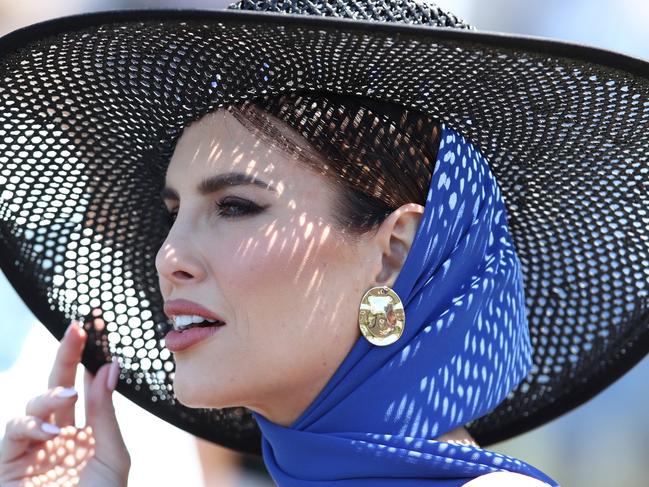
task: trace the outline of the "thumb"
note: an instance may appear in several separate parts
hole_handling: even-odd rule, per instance
[[[93,378],[87,371],[86,375],[85,402],[86,424],[92,427],[95,442],[95,455],[115,465],[120,465],[127,461],[128,453],[116,417],[112,396],[119,374],[119,363],[115,361],[101,366]]]

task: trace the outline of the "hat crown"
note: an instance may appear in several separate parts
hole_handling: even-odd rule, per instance
[[[444,11],[433,3],[422,0],[281,0],[239,0],[230,5],[228,9],[280,12],[292,14],[323,16],[389,22],[399,22],[403,23],[474,30],[475,28],[451,13]]]

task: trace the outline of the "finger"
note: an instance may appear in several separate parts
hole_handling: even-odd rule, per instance
[[[27,415],[37,417],[45,421],[54,420],[50,415],[58,413],[59,416],[70,408],[74,408],[75,403],[78,398],[78,394],[76,390],[69,388],[56,387],[39,396],[34,397],[27,403],[25,411]],[[68,426],[60,423],[56,423],[60,426]]]
[[[8,462],[13,460],[19,456],[34,442],[43,442],[56,436],[61,431],[58,426],[45,422],[39,418],[32,416],[25,416],[12,419],[7,423],[5,433],[0,450],[0,462]]]
[[[74,387],[76,372],[76,366],[80,361],[82,352],[87,336],[86,332],[79,325],[78,321],[74,320],[66,331],[66,333],[60,343],[48,381],[48,387],[51,388],[58,386],[67,387]]]
[[[87,369],[84,369],[84,391],[88,391],[92,383],[92,381],[95,376],[95,375],[90,373]]]
[[[87,338],[86,332],[79,326],[79,322],[75,320],[71,324],[61,342],[55,358],[48,382],[48,387],[51,389],[57,387],[74,388],[77,366],[81,359],[81,355]],[[58,424],[63,425],[75,425],[75,412],[74,407],[61,410],[51,419]]]
[[[91,380],[90,387],[85,389],[86,422],[92,427],[96,442],[96,454],[103,458],[110,459],[112,465],[130,466],[130,460],[116,416],[112,398],[113,390],[108,387],[109,379],[112,379],[112,387],[117,381],[119,373],[119,364],[115,361],[102,366]]]

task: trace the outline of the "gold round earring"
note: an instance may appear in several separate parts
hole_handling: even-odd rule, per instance
[[[359,324],[361,332],[366,339],[371,343],[375,345],[382,346],[390,345],[398,340],[402,334],[405,324],[405,311],[401,299],[393,289],[387,286],[380,286],[371,288],[366,292],[361,301],[359,313]]]

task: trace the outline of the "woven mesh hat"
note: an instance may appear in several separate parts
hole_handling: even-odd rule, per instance
[[[367,99],[378,112],[392,104],[449,125],[476,144],[491,164],[507,204],[510,227],[523,270],[534,365],[529,375],[496,410],[466,426],[480,443],[489,444],[527,431],[583,403],[631,368],[649,349],[649,63],[607,51],[555,41],[478,31],[432,5],[408,0],[262,1],[253,3],[244,0],[223,11],[123,11],[73,16],[30,26],[0,38],[0,266],[29,307],[59,340],[72,317],[87,316],[89,338],[82,361],[92,372],[112,357],[123,365],[118,391],[148,411],[193,434],[243,452],[259,453],[259,430],[246,409],[190,409],[175,401],[172,383],[175,362],[161,340],[168,327],[153,259],[169,228],[160,193],[165,169],[183,127],[214,109],[265,97],[321,92]]]

